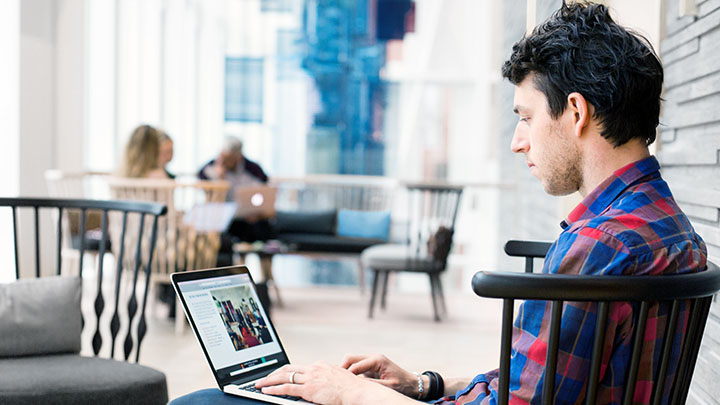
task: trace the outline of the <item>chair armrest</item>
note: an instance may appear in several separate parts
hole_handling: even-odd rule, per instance
[[[720,290],[720,270],[713,264],[708,262],[708,270],[700,272],[676,275],[654,276],[567,275],[563,274],[542,274],[480,271],[474,275],[472,282],[473,292],[482,297],[495,298],[573,301],[658,301],[695,298],[711,296]]]
[[[552,243],[551,242],[537,241],[510,240],[504,245],[504,250],[507,255],[515,257],[545,257]]]

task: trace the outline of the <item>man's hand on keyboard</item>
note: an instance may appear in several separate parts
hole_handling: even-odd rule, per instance
[[[408,398],[390,389],[365,378],[357,376],[348,370],[341,367],[319,362],[308,366],[289,365],[283,366],[257,383],[256,387],[262,389],[263,393],[271,395],[287,395],[299,397],[316,404],[335,405],[342,405],[365,404],[415,402]]]

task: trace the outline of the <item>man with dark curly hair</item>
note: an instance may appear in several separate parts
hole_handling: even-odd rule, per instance
[[[663,68],[648,41],[615,23],[604,5],[576,2],[564,6],[513,46],[512,55],[502,68],[503,76],[515,85],[514,110],[519,117],[510,149],[525,156],[530,172],[540,180],[547,194],[565,195],[578,191],[585,198],[561,224],[563,231],[551,247],[544,263],[544,273],[611,275],[661,275],[702,271],[706,266],[706,247],[674,200],[667,185],[661,177],[657,160],[649,154],[648,145],[655,140],[661,101]],[[267,394],[294,395],[321,404],[395,404],[434,400],[439,404],[497,404],[498,369],[467,379],[444,379],[437,373],[410,374],[382,355],[347,356],[339,367],[320,363],[309,366],[286,365],[256,384]],[[511,404],[541,403],[549,325],[550,302],[528,301],[523,303],[514,324],[509,387]],[[597,304],[564,303],[555,387],[556,403],[582,403],[586,391]],[[623,399],[631,339],[637,307],[626,302],[610,305],[599,383],[597,404],[620,403]],[[649,403],[669,308],[654,304],[649,311],[636,389],[631,395],[632,403]],[[674,375],[681,339],[674,339],[667,374]],[[687,326],[687,308],[682,308],[677,319],[680,332]],[[667,403],[667,391],[660,402]]]

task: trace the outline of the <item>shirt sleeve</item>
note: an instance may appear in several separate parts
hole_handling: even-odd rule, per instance
[[[497,382],[498,369],[476,376],[464,389],[459,391],[454,395],[444,397],[432,403],[436,405],[474,405],[497,404],[497,386],[491,387],[494,383],[495,386]]]

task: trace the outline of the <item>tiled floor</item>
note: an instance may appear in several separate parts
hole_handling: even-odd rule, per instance
[[[485,300],[466,292],[458,293],[446,288],[449,317],[439,324],[432,321],[429,294],[389,292],[387,312],[377,312],[375,319],[367,319],[368,294],[361,295],[357,287],[338,286],[322,287],[312,286],[281,289],[285,307],[272,309],[272,318],[284,346],[293,362],[306,363],[320,360],[337,364],[346,353],[383,353],[411,371],[435,370],[446,376],[471,376],[497,366],[499,349],[501,302],[497,300]],[[195,390],[216,385],[199,346],[190,330],[179,336],[174,333],[174,324],[168,320],[151,317],[148,334],[143,343],[141,363],[163,371],[167,376],[170,399]]]

